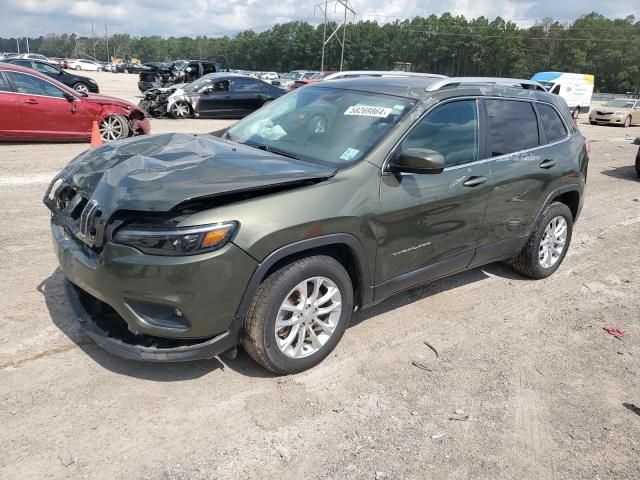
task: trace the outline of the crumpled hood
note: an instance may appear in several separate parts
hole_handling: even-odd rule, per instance
[[[131,103],[127,101],[113,97],[97,94],[89,93],[86,99],[94,103],[105,105],[115,105],[130,109],[131,110],[138,109],[138,107]]]
[[[293,159],[220,139],[212,136],[174,133],[160,135],[136,137],[132,139],[107,144],[99,148],[87,151],[75,158],[56,178],[80,192],[87,200],[92,199],[98,201],[105,220],[117,210],[168,211],[180,203],[198,198],[219,196],[225,193],[247,191],[315,179],[329,178],[335,174],[335,169],[300,160]]]

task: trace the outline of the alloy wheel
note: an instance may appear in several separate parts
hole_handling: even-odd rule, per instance
[[[104,141],[108,141],[117,140],[124,136],[125,126],[123,123],[122,119],[115,116],[109,116],[104,119],[101,123],[99,127],[100,136]]]
[[[85,84],[79,83],[80,84],[76,84],[73,88],[76,92],[83,94],[88,94],[89,92],[88,88]]]
[[[276,343],[281,352],[291,358],[303,358],[318,352],[327,342],[335,331],[341,316],[342,308],[342,297],[339,289],[333,281],[325,277],[319,276],[304,280],[291,290],[280,306],[275,323],[275,337]]]
[[[186,102],[181,101],[173,104],[171,108],[174,117],[179,118],[185,118],[189,117],[190,113],[190,108]]]
[[[539,252],[539,259],[540,265],[544,268],[550,268],[556,264],[561,257],[565,248],[568,229],[567,222],[563,216],[557,216],[551,220],[545,229],[540,243]]]

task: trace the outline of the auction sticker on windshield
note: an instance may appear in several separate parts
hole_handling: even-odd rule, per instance
[[[349,115],[364,116],[386,118],[392,112],[392,108],[379,107],[375,106],[355,105],[348,108],[344,113],[344,115]]]

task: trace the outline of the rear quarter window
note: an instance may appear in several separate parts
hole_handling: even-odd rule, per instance
[[[485,101],[488,116],[489,132],[489,143],[492,158],[534,148],[540,145],[537,118],[531,102],[510,100],[490,99]]]
[[[545,104],[537,104],[539,114],[541,118],[542,124],[546,134],[548,142],[551,143],[561,140],[567,136],[567,131],[564,124],[555,109],[549,105]]]

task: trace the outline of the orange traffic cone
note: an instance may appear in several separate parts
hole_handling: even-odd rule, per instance
[[[93,121],[91,136],[91,147],[97,147],[102,145],[103,143],[99,130],[97,121]]]

